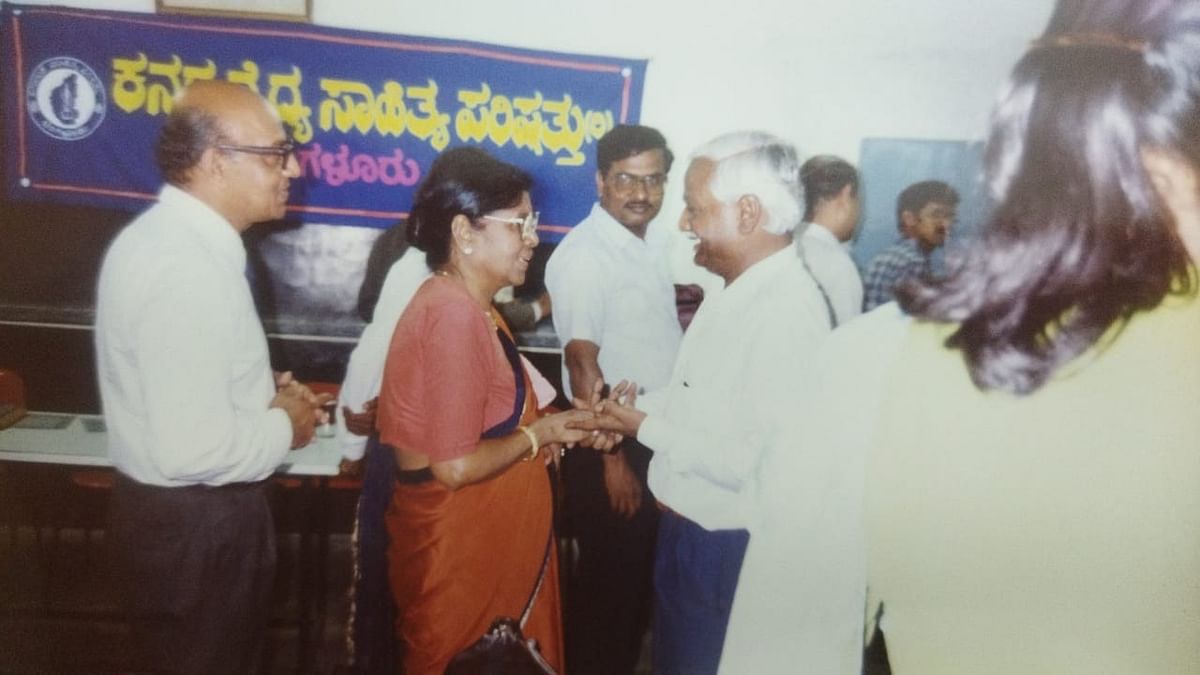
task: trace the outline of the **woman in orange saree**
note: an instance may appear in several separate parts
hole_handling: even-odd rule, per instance
[[[530,178],[518,169],[488,157],[466,164],[419,190],[409,222],[411,242],[425,251],[435,274],[420,288],[397,325],[390,348],[379,403],[380,440],[394,448],[399,469],[388,515],[390,582],[398,610],[397,633],[402,642],[404,672],[408,675],[441,674],[452,657],[479,639],[497,616],[519,617],[539,575],[552,527],[552,495],[546,462],[560,444],[581,441],[587,433],[567,428],[567,424],[592,413],[574,411],[542,416],[508,328],[490,303],[499,288],[522,283],[537,239],[536,221],[529,197]],[[560,672],[564,669],[556,561],[552,551],[545,578],[523,632],[538,643],[543,656]]]

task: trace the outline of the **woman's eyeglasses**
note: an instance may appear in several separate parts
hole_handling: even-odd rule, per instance
[[[228,144],[215,144],[216,148],[221,150],[246,153],[260,156],[277,158],[277,168],[281,169],[285,168],[289,159],[293,158],[296,147],[295,143],[289,141],[270,146],[263,146]]]
[[[535,236],[539,220],[539,212],[534,211],[522,218],[506,218],[488,215],[481,216],[480,218],[505,223],[518,227],[522,238],[529,238]]]

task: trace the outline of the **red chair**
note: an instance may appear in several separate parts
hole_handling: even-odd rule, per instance
[[[25,416],[26,410],[24,383],[15,371],[0,369],[0,429],[7,428]]]
[[[79,489],[80,505],[73,520],[82,526],[86,541],[90,545],[95,532],[104,533],[106,525],[105,515],[115,480],[115,472],[111,469],[91,469],[72,471],[69,476],[70,482]]]

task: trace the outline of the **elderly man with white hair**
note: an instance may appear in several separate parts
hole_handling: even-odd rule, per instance
[[[696,238],[695,261],[725,280],[724,288],[706,298],[684,337],[670,382],[665,388],[642,396],[633,407],[609,400],[593,424],[634,437],[654,451],[649,470],[649,485],[664,508],[656,551],[653,668],[658,675],[716,673],[732,602],[748,538],[747,485],[767,444],[793,442],[775,433],[795,411],[793,399],[803,357],[830,331],[830,314],[819,290],[793,246],[793,230],[802,220],[798,157],[792,145],[762,132],[740,132],[721,136],[701,147],[692,157],[685,178],[685,208],[679,227]]]

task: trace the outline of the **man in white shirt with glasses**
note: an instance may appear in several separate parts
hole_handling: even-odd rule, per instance
[[[660,211],[673,156],[660,132],[645,126],[619,125],[599,140],[597,147],[597,201],[590,214],[563,239],[547,262],[545,281],[553,304],[554,327],[564,350],[563,389],[571,395],[587,400],[598,382],[615,383],[627,378],[651,389],[667,385],[682,333],[675,308],[675,294],[666,259],[668,229],[651,224]],[[576,675],[629,675],[635,667],[650,613],[651,577],[659,511],[646,483],[650,452],[635,439],[628,438],[610,454],[572,452],[564,459],[567,525],[577,543],[578,560],[568,578],[564,626],[568,662]]]
[[[244,274],[246,256],[240,234],[255,223],[284,216],[290,181],[301,172],[277,113],[261,96],[240,85],[214,81],[192,83],[176,101],[159,137],[155,154],[166,181],[157,202],[120,232],[106,254],[99,279],[95,334],[99,384],[108,431],[109,454],[118,472],[112,498],[109,530],[120,593],[130,624],[136,671],[183,673],[242,673],[254,670],[269,617],[275,565],[274,528],[263,484],[292,448],[309,443],[321,400],[288,376],[277,383],[270,366],[266,339]]]

